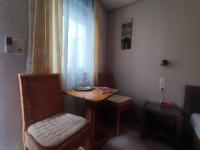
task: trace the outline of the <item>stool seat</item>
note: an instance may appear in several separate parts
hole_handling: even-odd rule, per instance
[[[131,100],[131,98],[126,96],[120,95],[114,95],[110,97],[106,100],[112,101],[111,102],[119,104],[120,103],[127,102],[125,101]]]
[[[74,134],[88,124],[87,120],[81,117],[66,113],[64,114],[59,114],[54,116],[38,122],[31,125],[28,129],[28,134],[29,134],[40,144],[45,147],[52,147],[56,146],[60,144],[66,140]]]

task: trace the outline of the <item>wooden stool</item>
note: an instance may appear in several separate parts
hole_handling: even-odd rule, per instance
[[[127,110],[131,110],[132,106],[133,106],[133,102],[132,102],[131,98],[126,96],[120,95],[117,94],[118,93],[117,91],[115,95],[114,95],[108,98],[106,102],[105,100],[106,105],[109,106],[108,109],[112,109],[113,108],[115,110],[116,114],[115,113],[116,119],[116,125],[115,123],[116,128],[116,132],[117,136],[119,134],[120,124],[121,117],[121,113]],[[107,73],[99,73],[98,76],[98,81],[97,86],[101,86],[108,87],[114,89],[115,89],[115,84],[114,79],[112,75],[113,74]],[[131,114],[130,116],[132,116]],[[132,115],[132,112],[131,113]]]
[[[115,119],[116,117],[115,124],[115,131],[116,135],[119,135],[120,131],[120,130],[121,114],[125,111],[130,110],[129,120],[131,116],[132,118],[132,109],[133,103],[130,97],[119,95],[115,95],[111,96],[111,97],[107,99],[106,104],[107,105],[113,107],[115,112]]]

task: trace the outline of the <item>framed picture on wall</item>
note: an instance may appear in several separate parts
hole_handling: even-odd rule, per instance
[[[121,48],[122,50],[126,50],[131,49],[132,37],[132,32],[133,20],[132,18],[130,19],[123,22],[125,23],[122,23],[122,27],[121,40]]]

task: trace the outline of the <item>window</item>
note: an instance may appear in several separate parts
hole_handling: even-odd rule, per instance
[[[68,77],[69,77],[68,81],[73,82],[72,87],[76,86],[76,82],[80,82],[81,79],[82,81],[83,74],[85,74],[86,73],[90,81],[91,84],[93,80],[93,79],[94,51],[94,18],[93,5],[92,0],[65,0],[64,3],[64,17],[63,15],[64,21],[64,32],[63,37],[64,51],[66,51],[67,56],[67,60],[65,60],[67,63],[67,69]]]

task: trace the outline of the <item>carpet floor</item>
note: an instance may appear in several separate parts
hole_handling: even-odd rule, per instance
[[[109,137],[106,143],[103,145],[101,150],[172,150],[176,149],[172,145],[161,139],[150,136],[145,137],[147,138],[142,138],[141,139],[139,130],[140,131],[137,126],[132,128],[129,127],[121,128],[121,133],[119,136],[115,136],[114,133],[114,131],[110,128],[103,128],[104,134],[108,136],[106,137]],[[189,145],[188,146],[187,141],[181,143],[181,150],[191,150],[191,145]],[[85,150],[81,148],[77,150]]]
[[[126,133],[123,133],[122,135],[110,138],[105,145],[102,150],[174,150],[171,147],[165,144],[159,142],[154,139],[150,138],[141,139],[140,136],[139,132],[134,130]]]
[[[106,126],[103,129],[103,130],[108,137],[110,137],[103,147],[102,150],[173,150],[174,148],[170,145],[159,139],[154,138],[150,136],[148,136],[145,138],[141,138],[140,135],[140,127],[137,125],[132,126],[132,127],[126,125],[124,126],[125,125],[121,126],[120,133],[122,133],[118,136],[115,136],[115,135],[112,129],[114,128]]]

